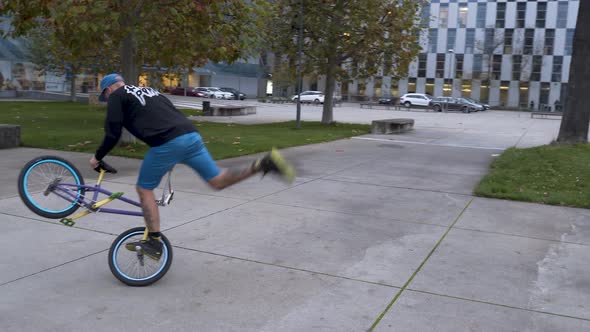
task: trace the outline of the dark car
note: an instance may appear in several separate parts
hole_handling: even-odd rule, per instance
[[[383,104],[394,105],[398,103],[399,98],[395,97],[383,97],[385,98],[380,98],[378,101],[379,104]]]
[[[221,87],[219,88],[221,91],[233,93],[234,97],[233,99],[240,100],[244,100],[246,97],[247,96],[243,93],[233,88],[225,87]]]
[[[468,113],[480,110],[480,108],[483,109],[482,107],[471,102],[463,98],[445,97],[436,97],[430,101],[430,106],[433,110],[437,112],[446,111],[460,111],[466,113]]]
[[[491,109],[489,108],[491,107],[487,104],[481,102],[477,100],[470,98],[463,98],[473,103],[481,106],[483,111]]]
[[[199,88],[189,87],[183,88],[185,87],[177,87],[170,91],[170,94],[175,95],[179,95],[184,96],[185,94],[185,88],[186,90],[186,96],[204,97],[208,96],[206,94],[199,90]]]

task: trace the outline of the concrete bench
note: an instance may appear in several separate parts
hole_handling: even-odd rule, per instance
[[[0,148],[11,148],[20,146],[20,133],[21,133],[19,125],[0,124]]]
[[[406,132],[412,130],[414,125],[414,119],[401,118],[399,119],[392,119],[376,120],[372,121],[372,134],[394,134]]]
[[[533,116],[538,116],[542,118],[547,118],[550,116],[557,116],[559,117],[563,115],[563,112],[546,112],[536,111],[532,111],[531,114],[531,118],[535,117]]]
[[[252,114],[256,114],[256,106],[244,106],[222,105],[215,105],[210,107],[210,115],[215,116],[236,116]]]

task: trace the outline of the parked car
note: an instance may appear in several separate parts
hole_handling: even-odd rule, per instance
[[[481,102],[477,100],[470,98],[463,98],[475,104],[479,105],[483,107],[483,111],[491,109],[489,108],[491,107],[487,104]]]
[[[170,93],[172,95],[183,96],[185,95],[184,92],[186,88],[186,94],[187,96],[198,97],[205,97],[205,94],[204,94],[199,91],[196,90],[199,88],[194,88],[191,86],[189,86],[185,88],[181,87],[177,87],[171,90]]]
[[[246,97],[247,96],[243,93],[233,88],[227,87],[220,87],[219,89],[222,91],[232,93],[233,95],[233,99],[240,100],[244,100]]]
[[[201,97],[205,98],[209,98],[209,97],[211,93],[208,88],[203,87],[199,87],[194,89],[195,93],[198,93],[198,96]]]
[[[430,101],[433,99],[431,95],[426,94],[416,93],[408,93],[400,97],[399,103],[407,107],[416,106],[424,106],[428,107],[430,105]]]
[[[208,96],[209,98],[222,99],[231,99],[233,98],[233,94],[229,92],[225,92],[216,87],[202,87],[202,88],[207,90]]]
[[[384,104],[393,105],[397,104],[398,100],[398,98],[396,97],[388,97],[384,98],[380,98],[378,101],[379,104]]]
[[[301,92],[301,103],[305,102],[318,104],[324,102],[325,97],[323,93],[319,91],[303,91],[305,92]],[[294,95],[291,99],[291,100],[296,102],[298,98],[298,95]]]
[[[437,112],[446,111],[460,111],[465,113],[469,113],[474,112],[479,110],[483,110],[482,106],[475,104],[463,98],[447,97],[438,97],[430,100],[430,106],[433,110]]]

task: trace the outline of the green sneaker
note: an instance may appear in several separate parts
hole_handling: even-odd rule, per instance
[[[295,177],[295,171],[293,167],[281,154],[277,149],[273,148],[269,153],[262,158],[255,161],[254,166],[255,171],[262,171],[266,176],[266,173],[273,172],[280,174],[288,183],[292,183]]]
[[[163,245],[161,240],[155,238],[149,237],[148,240],[141,240],[133,242],[126,243],[125,248],[130,251],[137,251],[138,248],[147,256],[157,261],[160,259],[162,252]]]

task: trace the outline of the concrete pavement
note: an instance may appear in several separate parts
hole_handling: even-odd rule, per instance
[[[29,159],[42,154],[58,154],[77,164],[89,184],[97,177],[86,165],[90,155],[25,148],[0,150],[0,218],[4,227],[0,235],[0,319],[3,331],[126,331],[131,330],[214,331],[392,331],[590,331],[590,268],[587,257],[590,246],[590,210],[550,206],[473,197],[471,192],[501,149],[520,144],[549,143],[559,121],[519,118],[512,113],[440,114],[415,112],[417,129],[408,135],[368,136],[283,150],[286,156],[298,163],[299,177],[290,187],[271,177],[256,177],[223,191],[213,192],[185,166],[176,167],[173,183],[177,193],[171,205],[161,209],[163,230],[174,246],[175,259],[167,276],[148,288],[126,287],[112,276],[107,265],[107,250],[118,233],[142,223],[140,218],[96,214],[80,219],[73,229],[29,213],[17,195],[16,180],[20,169]],[[112,157],[108,159],[120,172],[107,178],[104,186],[136,198],[134,184],[140,161]],[[220,161],[221,166],[243,165],[253,160],[251,156]]]

